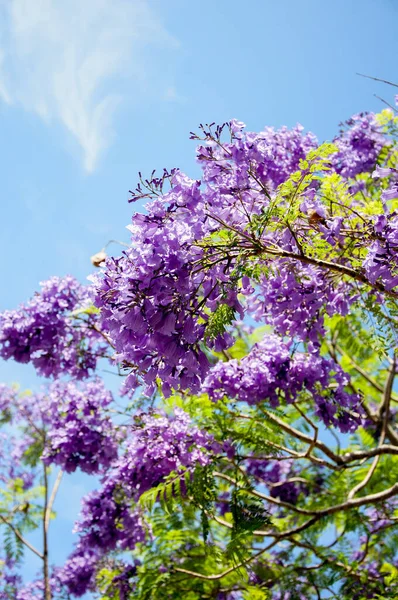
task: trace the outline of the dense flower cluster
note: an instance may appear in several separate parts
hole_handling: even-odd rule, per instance
[[[217,400],[225,396],[251,404],[255,404],[265,401],[275,408],[283,401],[289,403],[294,402],[302,391],[311,393],[316,405],[316,412],[326,425],[334,424],[344,431],[354,430],[360,423],[360,398],[345,391],[348,381],[348,377],[337,364],[320,356],[296,351],[291,355],[290,345],[275,335],[266,335],[261,342],[255,345],[248,355],[240,361],[236,359],[217,363],[212,369],[204,383],[203,390],[209,394],[212,399]]]
[[[349,291],[344,283],[335,285],[318,269],[310,265],[296,265],[292,268],[287,261],[283,259],[274,264],[274,271],[271,278],[263,275],[255,294],[248,298],[248,304],[255,319],[260,322],[265,321],[271,325],[278,334],[309,341],[313,347],[318,347],[320,337],[324,332],[324,324],[322,316],[324,312],[330,315],[337,314],[346,315],[351,301]],[[327,302],[325,307],[325,298]]]
[[[203,167],[203,183],[189,179],[178,171],[172,174],[170,192],[146,205],[147,215],[136,214],[130,227],[133,243],[125,257],[107,260],[105,275],[97,280],[98,291],[97,306],[101,308],[101,326],[110,336],[115,346],[118,360],[134,368],[128,385],[137,386],[136,372],[142,375],[148,391],[157,376],[161,378],[166,393],[173,387],[197,389],[208,368],[208,362],[199,345],[204,335],[208,315],[204,308],[214,310],[221,303],[231,306],[242,317],[242,308],[237,299],[238,290],[232,274],[233,260],[230,265],[211,260],[206,269],[201,267],[201,261],[206,262],[204,250],[196,243],[218,229],[222,220],[227,217],[229,224],[243,229],[246,225],[248,213],[257,214],[270,203],[261,186],[276,187],[298,168],[299,162],[316,145],[314,136],[303,134],[300,126],[291,131],[283,128],[277,132],[270,128],[259,134],[241,134],[242,125],[233,121],[234,142],[226,147],[225,151],[210,143],[198,149],[198,159]],[[232,342],[228,336],[219,335],[213,342],[219,350]],[[262,182],[260,187],[254,182],[259,176]],[[249,176],[250,164],[255,171]],[[228,162],[230,153],[233,157],[233,163]]]
[[[125,257],[108,260],[104,277],[98,280],[97,306],[101,308],[101,327],[109,334],[116,349],[116,359],[133,369],[128,384],[134,388],[137,384],[136,371],[142,376],[148,392],[152,390],[156,376],[161,378],[165,394],[181,383],[186,388],[197,389],[208,365],[206,357],[198,345],[203,338],[205,326],[198,322],[198,317],[207,318],[200,305],[215,305],[223,296],[223,284],[228,278],[221,265],[208,271],[201,270],[198,265],[203,256],[203,250],[194,245],[194,240],[202,238],[216,227],[216,223],[204,218],[203,211],[204,202],[197,183],[177,172],[173,178],[173,190],[163,198],[147,206],[148,215],[136,214],[130,229],[133,235],[134,244],[126,253]],[[236,292],[231,288],[225,301],[239,309]],[[204,301],[198,298],[198,289],[202,289]]]
[[[323,314],[346,314],[355,296],[355,288],[342,281],[333,280],[326,271],[314,265],[282,259],[258,259],[264,273],[257,284],[252,280],[243,288],[237,261],[239,252],[252,246],[255,253],[259,240],[254,237],[253,223],[271,208],[278,186],[300,167],[302,159],[317,146],[313,134],[304,134],[301,127],[276,131],[269,127],[259,133],[244,132],[244,123],[233,121],[229,124],[231,142],[221,142],[222,126],[215,131],[202,127],[204,143],[198,150],[198,160],[204,172],[200,181],[190,180],[177,170],[169,174],[170,190],[165,194],[160,180],[147,181],[147,187],[155,190],[154,199],[146,205],[147,214],[136,214],[129,228],[133,235],[131,246],[121,258],[107,260],[104,274],[95,280],[98,291],[96,302],[101,311],[101,326],[110,337],[116,349],[116,359],[132,371],[125,387],[135,388],[142,376],[148,393],[153,390],[156,377],[161,379],[164,393],[179,387],[197,390],[209,367],[200,343],[204,338],[219,351],[233,342],[226,332],[208,335],[209,315],[221,305],[228,306],[242,318],[244,310],[273,326],[277,332],[309,341],[316,345],[323,332]],[[349,181],[360,173],[374,171],[380,151],[391,143],[373,114],[355,115],[335,141],[338,151],[330,155],[330,167]],[[316,215],[316,228],[331,247],[344,246],[343,217],[328,217],[317,195],[319,191],[316,182],[302,194],[303,226],[308,228],[308,219]],[[380,279],[387,290],[396,285],[395,268],[397,256],[389,254],[395,243],[394,234],[385,232],[391,239],[375,242],[363,267],[371,284]],[[300,249],[290,227],[273,227],[261,235],[261,244],[300,257]],[[213,248],[208,241],[218,230],[229,231],[240,240],[222,255],[219,241]],[[241,306],[237,296],[240,290],[248,297],[245,306]],[[370,267],[379,264],[377,273]]]
[[[50,386],[44,402],[43,408],[46,412],[49,423],[45,449],[43,455],[43,461],[47,464],[56,464],[60,466],[67,472],[73,472],[78,468],[87,473],[97,473],[102,470],[108,468],[117,456],[117,446],[115,438],[115,430],[111,420],[104,412],[112,401],[112,394],[105,389],[102,381],[98,379],[77,387],[74,383],[55,382]]]
[[[62,568],[57,571],[57,577],[60,582],[73,596],[80,597],[84,595],[87,591],[94,590],[95,580],[95,574],[98,567],[98,563],[100,559],[99,553],[92,549],[88,548],[81,548],[79,545],[69,557]]]
[[[378,158],[382,149],[390,144],[384,134],[381,127],[373,113],[361,113],[352,116],[347,122],[335,142],[339,150],[337,154],[333,156],[333,167],[346,178],[352,178],[362,173],[371,173],[374,169]]]
[[[22,427],[24,434],[23,438],[3,434],[5,443],[0,452],[12,458],[9,475],[15,477],[17,472],[25,479],[24,471],[18,471],[26,451],[38,440],[37,431],[45,431],[45,440],[42,457],[45,464],[57,464],[67,472],[73,472],[78,468],[87,473],[97,473],[109,467],[117,457],[116,429],[106,411],[113,399],[112,394],[108,391],[100,378],[82,383],[55,381],[39,394],[19,394],[16,389],[5,386],[0,386],[0,419],[3,413],[12,424]]]
[[[95,548],[105,552],[116,548],[133,549],[138,542],[146,540],[145,529],[142,523],[140,513],[136,510],[131,508],[131,500],[125,493],[119,482],[110,478],[100,489],[91,493],[85,497],[82,510],[76,529],[81,535],[80,546],[82,550]]]
[[[247,171],[248,164],[252,164],[254,168],[254,175],[259,178],[269,191],[274,190],[299,168],[300,161],[312,150],[316,148],[318,144],[316,136],[312,132],[305,133],[302,125],[298,124],[290,129],[284,126],[279,129],[271,127],[266,127],[259,133],[243,133],[244,123],[234,120],[229,123],[235,143],[228,148],[232,153],[237,169],[241,168],[241,177]],[[211,181],[212,174],[219,176],[219,171],[203,160],[204,179]],[[198,151],[199,161],[204,154],[205,150],[202,146]],[[248,182],[246,174],[246,183]]]
[[[70,317],[72,312],[90,305],[92,301],[92,290],[87,286],[82,286],[73,278],[68,276],[63,278],[55,277],[41,284],[42,288],[26,305],[21,305],[18,309],[5,311],[0,316],[0,357],[6,360],[12,358],[18,362],[25,363],[31,362],[39,374],[48,377],[57,377],[63,374],[67,374],[79,379],[86,377],[94,370],[98,355],[101,351],[99,347],[100,336],[90,325],[94,317],[88,314],[88,320],[76,327],[76,321]]]
[[[175,414],[173,418],[162,415],[141,415],[141,425],[135,429],[125,455],[118,461],[113,479],[123,485],[123,489],[129,491],[131,497],[137,498],[145,491],[155,486],[167,475],[172,471],[177,471],[182,467],[188,468],[197,465],[206,465],[210,460],[211,456],[220,452],[221,446],[214,440],[212,436],[202,431],[195,426],[188,415],[182,409],[175,409]]]
[[[145,541],[148,535],[148,530],[138,509],[132,507],[132,502],[137,500],[142,493],[161,482],[172,471],[178,471],[181,467],[190,468],[197,464],[206,465],[210,459],[212,452],[218,452],[220,447],[211,436],[195,427],[189,417],[184,411],[176,409],[174,419],[158,414],[140,416],[140,425],[134,427],[124,455],[120,457],[106,477],[101,488],[89,494],[84,500],[81,515],[75,529],[80,533],[80,542],[62,572],[61,579],[72,593],[77,595],[82,594],[89,588],[97,561],[105,552],[118,548],[125,549],[133,549],[137,543]]]

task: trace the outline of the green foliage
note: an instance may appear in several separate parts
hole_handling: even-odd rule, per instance
[[[98,308],[93,305],[88,305],[90,306],[85,306],[81,308],[79,308],[69,313],[69,316],[74,317],[80,317],[86,315],[90,315],[97,314],[101,311]]]
[[[248,586],[243,592],[242,594],[243,600],[268,600],[270,596],[269,595],[268,591],[254,586]]]
[[[198,466],[195,469],[191,480],[187,481],[187,491],[192,500],[193,505],[199,509],[202,528],[203,539],[206,543],[210,529],[209,516],[212,512],[214,502],[216,499],[215,482],[211,466],[206,466],[202,467]]]
[[[226,332],[226,328],[232,324],[235,318],[235,311],[232,307],[227,304],[221,303],[213,313],[211,313],[208,319],[205,336],[205,341],[212,340],[222,335]]]
[[[235,488],[232,492],[231,509],[233,521],[233,527],[232,531],[233,537],[243,532],[252,532],[272,523],[270,516],[262,501],[252,496],[244,490]]]
[[[15,532],[8,527],[4,527],[3,532],[3,545],[5,556],[11,560],[20,561],[23,555],[24,551],[23,543],[21,541],[14,533]]]

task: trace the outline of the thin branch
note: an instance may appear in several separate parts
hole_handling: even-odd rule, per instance
[[[321,441],[317,440],[314,443],[314,439],[310,437],[293,427],[287,424],[281,419],[264,409],[262,409],[263,413],[267,416],[267,418],[275,423],[281,427],[285,431],[294,437],[302,441],[314,446],[323,452],[326,456],[339,465],[343,463],[341,457],[337,455]]]
[[[301,410],[296,402],[293,403],[296,409],[308,424],[313,428],[314,432],[314,436],[313,440],[308,449],[306,453],[306,455],[310,455],[317,442],[318,436],[318,432],[319,432],[318,428]]]
[[[9,527],[13,532],[18,539],[30,550],[41,559],[43,560],[43,554],[39,551],[23,537],[19,530],[10,522],[5,518],[1,515],[0,516],[1,521]]]
[[[318,521],[318,518],[311,518],[303,524],[293,529],[287,531],[283,533],[277,534],[270,532],[263,532],[263,535],[268,536],[275,535],[275,539],[266,547],[262,549],[251,557],[226,570],[221,573],[212,575],[206,575],[192,571],[177,567],[173,567],[173,571],[182,573],[205,580],[217,580],[221,579],[227,575],[254,560],[282,540],[299,533],[308,528]]]
[[[379,418],[384,414],[382,430],[380,435],[379,448],[383,445],[386,436],[389,416],[390,412],[390,404],[393,385],[396,373],[396,366],[395,359],[389,371],[389,375],[386,382],[383,398],[378,414]],[[357,492],[364,488],[369,482],[373,476],[377,468],[381,455],[377,454],[374,459],[371,466],[364,479],[353,488],[348,495],[348,500],[351,500]]]
[[[325,516],[333,514],[340,511],[358,507],[368,504],[378,503],[388,499],[398,494],[398,482],[386,490],[357,499],[352,499],[338,505],[332,506],[326,509],[318,511],[310,511],[309,514],[315,514],[321,516]]]
[[[391,86],[396,87],[398,88],[398,85],[393,83],[389,81],[384,79],[371,76],[359,73],[355,73],[359,76],[387,84]]]
[[[379,447],[370,449],[365,451],[354,451],[346,454],[341,457],[344,463],[347,464],[354,461],[371,458],[372,457],[385,454],[398,455],[398,448],[395,446],[386,444]]]
[[[314,456],[307,451],[303,453],[299,453],[286,447],[267,440],[267,444],[275,448],[283,451],[298,459],[307,459],[315,464],[326,467],[332,470],[338,470],[339,467],[321,458]],[[294,428],[287,425],[282,421],[276,419],[276,422],[290,434],[294,437],[296,432],[301,435],[295,436],[302,441],[307,442],[311,445],[314,440]],[[234,413],[230,411],[230,414],[235,417],[251,420],[253,418],[247,415]],[[275,417],[266,411],[262,408],[263,413],[271,420]],[[274,460],[286,460],[288,457],[274,457]],[[257,457],[245,457],[254,459]],[[317,444],[314,445],[320,448]]]
[[[398,299],[398,292],[394,292],[385,288],[385,286],[377,282],[372,283],[361,273],[350,267],[327,261],[313,257],[305,256],[292,252],[290,252],[281,248],[276,250],[270,248],[262,247],[262,252],[281,258],[288,258],[309,264],[348,276],[356,281],[367,285],[382,293],[395,299]]]
[[[49,554],[48,549],[48,537],[46,523],[48,504],[48,471],[46,465],[43,464],[44,492],[43,520],[43,569],[44,591],[44,600],[51,600],[51,592],[49,576],[49,569],[48,558]]]
[[[356,493],[366,486],[369,482],[373,475],[376,470],[381,455],[379,454],[374,458],[371,466],[364,479],[355,486],[352,489],[347,496],[348,500],[350,500],[354,497]]]
[[[388,107],[393,110],[393,112],[397,113],[397,109],[392,105],[384,99],[376,94],[374,94],[374,96]]]
[[[60,485],[63,476],[63,472],[61,469],[58,474],[51,493],[46,509],[44,523],[45,531],[48,532],[49,524],[50,519],[53,505]]]
[[[379,408],[378,413],[378,417],[381,418],[384,414],[383,424],[384,436],[385,438],[386,429],[388,421],[389,409],[391,398],[394,381],[396,374],[396,360],[394,355],[393,362],[389,370],[389,374],[383,392],[383,400]]]

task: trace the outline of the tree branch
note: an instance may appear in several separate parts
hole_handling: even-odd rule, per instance
[[[45,531],[48,532],[49,524],[50,519],[53,505],[60,485],[63,476],[63,472],[61,469],[58,474],[51,493],[46,509],[44,523]]]
[[[13,532],[18,539],[30,550],[41,559],[43,560],[43,554],[39,551],[23,537],[19,530],[10,522],[5,518],[1,515],[0,516],[1,521],[9,527]]]
[[[383,399],[378,412],[379,420],[384,413],[383,424],[380,436],[379,447],[383,445],[386,436],[389,416],[390,412],[390,406],[391,396],[396,370],[395,356],[394,361],[390,368],[384,391]],[[369,470],[364,479],[353,488],[348,495],[348,500],[350,500],[354,497],[356,493],[362,489],[368,484],[375,472],[379,462],[381,454],[375,455],[375,457]]]

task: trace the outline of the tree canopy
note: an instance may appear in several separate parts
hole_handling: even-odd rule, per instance
[[[80,597],[89,592],[103,600],[158,599],[277,600],[398,598],[398,431],[397,427],[398,243],[398,115],[390,107],[378,114],[360,113],[344,123],[333,142],[319,143],[314,135],[297,127],[248,132],[241,121],[203,125],[190,137],[196,141],[201,178],[195,181],[177,169],[140,178],[130,202],[145,200],[145,210],[132,215],[130,244],[117,256],[95,255],[91,260],[98,269],[84,286],[71,276],[50,278],[24,305],[0,314],[0,358],[31,364],[48,382],[38,391],[22,391],[16,387],[0,386],[0,527],[4,542],[0,559],[0,600],[57,600]],[[76,544],[64,566],[53,564],[47,538],[56,494],[62,492],[62,474],[78,470],[100,478],[98,489],[83,498]],[[23,581],[23,554],[33,551],[44,566],[37,581]],[[122,381],[119,398],[106,389],[101,373],[109,362]],[[32,546],[29,532],[41,527],[43,547]]]

